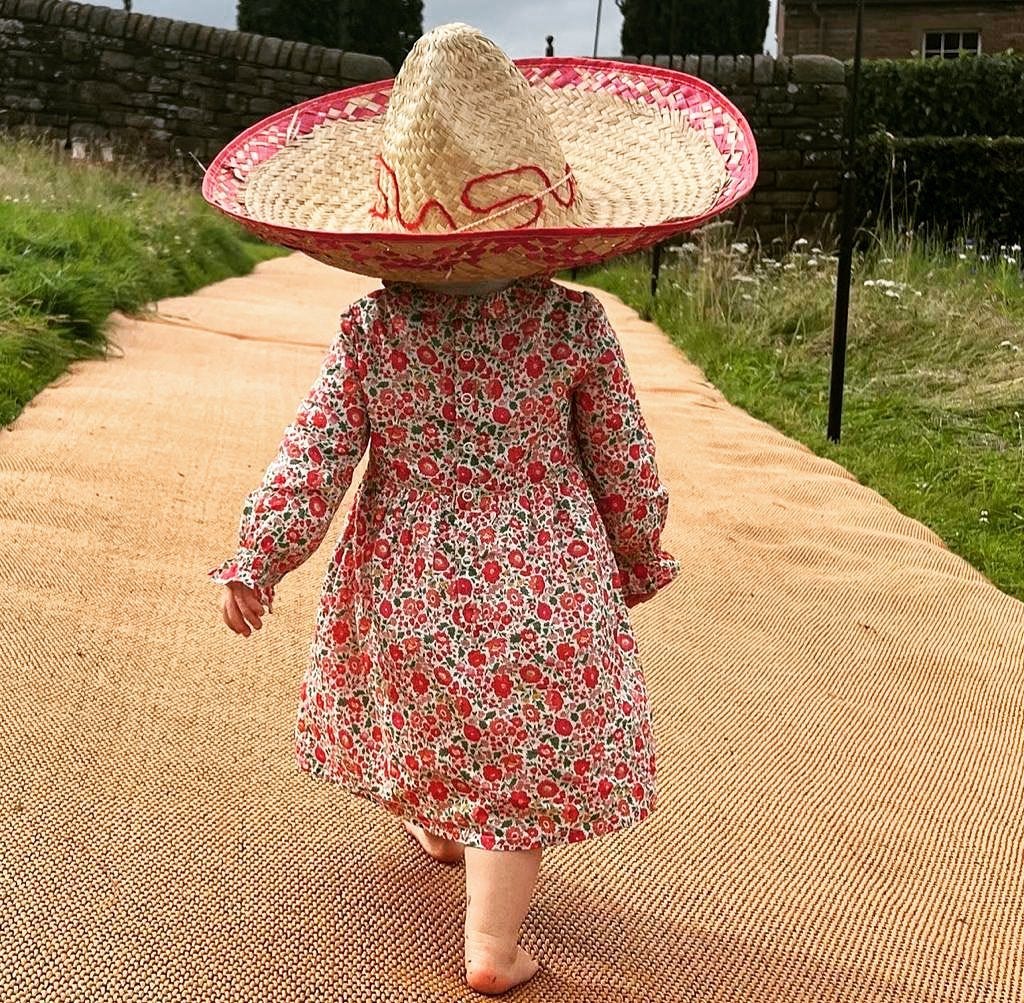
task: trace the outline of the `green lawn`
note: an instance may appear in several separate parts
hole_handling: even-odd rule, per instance
[[[241,228],[206,205],[199,193],[200,176],[183,183],[153,168],[73,162],[33,142],[0,138],[0,424],[10,423],[37,392],[64,371],[71,360],[105,354],[105,324],[112,309],[130,313],[161,297],[184,294],[211,282],[250,271],[256,262],[285,252],[250,238]]]
[[[826,432],[836,258],[801,241],[784,255],[772,257],[730,239],[728,225],[718,224],[695,234],[689,247],[666,254],[655,302],[649,295],[649,262],[633,258],[578,274],[578,279],[611,291],[658,324],[730,401],[840,464],[911,517],[923,522],[1002,590],[1024,600],[1024,292],[1018,246],[983,257],[968,247],[945,252],[909,236],[879,239],[871,251],[855,260],[841,440],[833,444]]]

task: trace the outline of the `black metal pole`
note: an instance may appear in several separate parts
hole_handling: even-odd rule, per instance
[[[856,174],[854,159],[857,128],[858,83],[860,75],[864,0],[857,0],[856,27],[853,68],[848,98],[846,162],[842,180],[842,219],[837,274],[827,429],[827,437],[837,443],[840,437],[850,292],[852,275]]]
[[[656,295],[662,258],[662,251],[663,245],[659,242],[653,246],[652,259],[652,267],[650,285],[650,293],[653,299]],[[669,37],[668,67],[672,70],[674,63],[678,1],[672,0],[671,15],[671,23]]]
[[[598,42],[600,30],[601,13],[602,5],[602,0],[598,0],[596,23],[593,53],[593,57],[597,59],[598,47]]]
[[[662,254],[662,243],[657,243],[653,245],[652,254],[652,267],[650,285],[650,293],[652,297],[656,296],[658,281],[660,270]]]

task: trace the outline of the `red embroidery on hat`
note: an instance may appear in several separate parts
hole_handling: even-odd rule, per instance
[[[567,187],[567,196],[565,200],[560,197],[558,189],[562,187],[562,182],[553,190],[539,195],[525,193],[513,195],[490,204],[481,206],[473,204],[470,191],[477,185],[508,176],[533,172],[542,180],[545,189],[552,187],[552,182],[546,172],[536,165],[522,165],[498,172],[483,174],[470,180],[465,184],[461,196],[461,203],[473,213],[486,214],[516,203],[534,203],[534,212],[531,218],[509,228],[518,229],[532,226],[543,212],[543,199],[545,194],[550,194],[561,206],[568,207],[575,202],[576,194],[575,180],[570,168],[566,162],[564,183]],[[457,224],[445,207],[437,199],[430,199],[423,203],[413,220],[403,219],[400,203],[400,192],[396,173],[378,153],[376,160],[375,185],[379,198],[379,203],[368,210],[373,217],[384,219],[391,219],[391,201],[381,182],[381,169],[386,172],[394,192],[394,217],[405,230],[413,232],[419,231],[428,212],[433,208],[441,213],[450,230],[457,230]]]
[[[522,173],[535,172],[542,181],[545,189],[552,188],[552,182],[548,175],[537,165],[522,165],[499,172],[481,175],[469,181],[464,188],[461,198],[462,203],[473,212],[485,214],[518,202],[534,202],[535,212],[530,219],[511,228],[516,229],[531,226],[540,216],[543,211],[543,201],[544,195],[518,194],[485,206],[477,206],[472,203],[470,194],[473,187],[484,182]],[[559,197],[558,186],[548,193],[563,207],[571,206],[575,200],[576,191],[574,177],[567,162],[565,169],[568,199],[564,201]]]
[[[429,199],[421,207],[414,219],[407,221],[402,217],[400,202],[400,193],[396,174],[381,156],[377,155],[376,160],[375,185],[383,203],[383,208],[371,207],[370,214],[378,218],[390,219],[390,204],[387,194],[381,186],[380,173],[382,167],[387,173],[394,189],[395,217],[400,225],[407,231],[419,231],[429,209],[437,209],[444,217],[450,229],[456,229],[456,222],[440,202],[435,199]]]

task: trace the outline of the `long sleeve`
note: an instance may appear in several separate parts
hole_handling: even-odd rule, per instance
[[[272,608],[275,586],[288,572],[298,567],[315,551],[324,538],[369,441],[368,407],[362,380],[366,369],[358,357],[359,309],[354,305],[341,315],[338,332],[322,364],[321,371],[300,406],[261,482],[244,500],[238,533],[238,551],[221,565],[208,571],[208,577],[220,585],[237,580],[253,588],[267,608]]]
[[[614,583],[626,597],[656,592],[670,583],[680,572],[679,562],[661,546],[660,539],[668,514],[668,491],[660,479],[655,458],[655,443],[645,423],[617,336],[598,298],[588,291],[584,302],[586,339],[589,344],[585,375],[573,391],[572,410],[573,426],[583,468],[603,520],[618,567],[619,581]]]

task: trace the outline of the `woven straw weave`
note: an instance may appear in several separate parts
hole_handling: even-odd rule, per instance
[[[571,79],[550,64],[529,79],[494,42],[467,24],[440,25],[417,40],[388,92],[386,114],[368,120],[354,115],[349,107],[353,91],[326,96],[321,103],[336,106],[310,132],[302,132],[294,109],[281,151],[249,170],[241,197],[251,217],[309,230],[449,232],[456,229],[504,230],[521,226],[564,227],[646,226],[683,216],[698,216],[712,208],[728,180],[727,155],[713,139],[712,92],[705,84],[674,95],[669,105],[651,101],[653,82],[597,63],[573,66]],[[386,172],[375,180],[378,153]],[[705,106],[691,120],[689,104]],[[437,206],[421,218],[418,210],[430,204]],[[515,201],[543,191],[540,200]]]
[[[295,703],[329,546],[286,579],[264,631],[244,640],[221,624],[205,569],[232,547],[240,502],[261,474],[318,368],[341,306],[373,285],[295,254],[181,300],[162,301],[162,322],[119,321],[114,336],[124,355],[78,364],[0,435],[0,693],[0,1000],[402,1001],[440,1003],[480,999],[461,984],[462,872],[430,861],[382,810],[294,772],[290,742]],[[1018,1003],[1024,984],[1021,937],[1024,920],[1024,608],[845,471],[728,404],[658,331],[603,294],[619,331],[672,494],[666,543],[687,569],[669,591],[633,611],[655,714],[661,792],[657,812],[633,831],[547,852],[523,934],[543,969],[513,1000],[592,1003],[897,1001]]]
[[[481,122],[477,129],[488,129],[494,142],[488,165],[468,159],[463,146],[434,135],[443,128],[433,119],[401,133],[402,148],[393,152],[385,145],[389,163],[408,163],[401,190],[403,206],[419,207],[430,197],[440,197],[461,227],[474,227],[482,217],[459,207],[459,196],[466,179],[514,162],[541,162],[552,181],[564,175],[567,160],[579,187],[579,204],[570,212],[548,195],[538,226],[614,227],[656,225],[678,216],[700,217],[714,206],[728,178],[721,154],[706,131],[690,125],[688,112],[632,102],[635,115],[623,115],[623,101],[611,93],[576,87],[552,88],[541,80],[531,89],[541,96],[538,102],[552,117],[557,151],[565,151],[563,161],[554,152],[543,158],[531,145],[534,135],[523,137],[524,149],[513,156],[500,147],[500,124]],[[249,172],[240,198],[253,218],[293,227],[330,231],[400,230],[394,220],[376,221],[368,212],[377,200],[374,182],[374,157],[382,142],[384,119],[362,120],[330,119],[293,141]],[[479,198],[484,204],[543,187],[534,177],[524,182],[485,185]],[[523,208],[485,220],[481,229],[507,228],[528,222],[534,205],[528,201]],[[436,232],[446,232],[432,213],[425,221]],[[428,162],[422,162],[426,149],[434,153]]]

